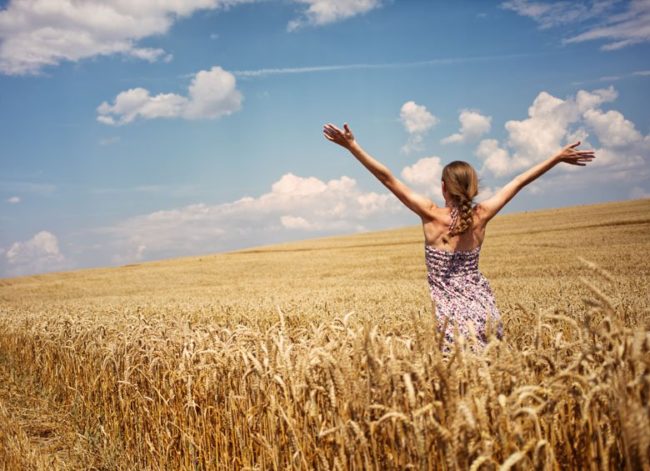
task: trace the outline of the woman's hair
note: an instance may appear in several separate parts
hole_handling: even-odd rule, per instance
[[[445,166],[442,172],[442,180],[445,184],[446,190],[450,199],[449,203],[458,208],[458,220],[450,232],[450,236],[458,235],[463,233],[472,226],[473,214],[473,200],[478,192],[478,177],[476,172],[472,166],[466,162],[462,161],[453,161]]]

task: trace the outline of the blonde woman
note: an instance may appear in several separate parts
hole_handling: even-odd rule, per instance
[[[347,124],[341,129],[332,124],[326,124],[323,130],[325,138],[345,148],[406,206],[421,218],[425,243],[425,256],[428,282],[438,324],[448,341],[453,342],[455,330],[467,338],[473,332],[481,346],[488,341],[488,324],[492,324],[499,339],[503,335],[500,315],[491,289],[487,280],[478,270],[479,255],[488,222],[524,187],[560,163],[584,166],[595,157],[593,150],[578,150],[579,141],[566,147],[552,156],[519,175],[488,199],[478,204],[473,203],[478,191],[478,175],[471,165],[462,161],[453,161],[443,168],[441,183],[446,207],[439,207],[429,199],[415,193],[391,173],[389,169],[371,156],[359,145]]]

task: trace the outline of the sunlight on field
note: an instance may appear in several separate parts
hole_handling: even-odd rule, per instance
[[[650,467],[650,410],[648,406],[650,359],[650,199],[500,216],[491,223],[481,255],[481,268],[494,290],[505,324],[504,342],[493,341],[482,356],[459,346],[449,359],[441,355],[426,284],[422,234],[419,227],[314,240],[182,259],[0,280],[0,448],[0,463],[10,468],[137,469],[496,469],[500,466],[524,469]],[[43,415],[22,413],[29,407]]]

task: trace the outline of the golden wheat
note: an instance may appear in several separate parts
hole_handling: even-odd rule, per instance
[[[493,338],[484,351],[474,351],[472,338],[456,343],[449,352],[443,352],[426,291],[421,237],[417,228],[320,240],[168,262],[0,280],[0,371],[5,385],[0,387],[0,465],[7,469],[519,469],[647,469],[650,465],[650,332],[647,289],[650,264],[643,256],[650,250],[650,200],[497,217],[483,251],[481,267],[494,288],[506,327],[504,342]],[[21,401],[41,396],[39,409],[59,438],[55,449],[50,449],[29,429],[35,418],[17,416]]]

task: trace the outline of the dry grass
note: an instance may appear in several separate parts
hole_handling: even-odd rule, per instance
[[[506,325],[504,342],[493,341],[483,354],[474,354],[465,342],[456,346],[449,357],[442,356],[428,298],[420,228],[413,228],[304,242],[231,253],[123,267],[0,280],[0,371],[24,391],[0,393],[0,463],[7,469],[472,469],[650,469],[650,316],[648,294],[650,274],[650,200],[637,201],[504,216],[494,220],[482,253],[481,267],[495,291]],[[29,426],[38,420],[49,423],[59,441],[48,449]],[[29,404],[36,392],[42,399],[42,417],[20,417],[20,401]]]

